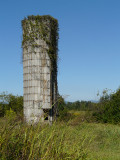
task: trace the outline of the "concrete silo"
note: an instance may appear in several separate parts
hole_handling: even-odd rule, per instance
[[[44,16],[38,16],[29,16],[23,20],[22,19],[23,37],[22,45],[23,51],[23,71],[24,99],[24,115],[26,122],[35,123],[39,121],[39,120],[44,121],[48,120],[49,122],[53,121],[56,115],[57,109],[57,62],[58,56],[57,52],[58,42],[58,24],[57,20],[52,17],[48,15]]]

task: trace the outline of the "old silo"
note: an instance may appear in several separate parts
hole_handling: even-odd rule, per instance
[[[58,24],[57,20],[50,16],[49,15],[41,16],[37,15],[39,16],[29,16],[23,20],[22,19],[23,37],[22,45],[23,51],[23,71],[24,99],[24,116],[26,121],[31,123],[31,122],[35,123],[41,120],[41,121],[48,120],[49,122],[53,121],[56,115],[57,109],[57,62],[58,56],[57,52],[58,42]]]

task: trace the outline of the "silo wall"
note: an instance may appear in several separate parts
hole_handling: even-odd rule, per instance
[[[28,16],[30,17],[26,18],[22,21],[23,33],[23,40],[22,44],[23,52],[23,79],[24,101],[24,117],[26,122],[35,123],[39,121],[43,121],[48,120],[49,122],[53,121],[54,118],[56,114],[57,102],[57,40],[58,42],[57,33],[57,21],[50,16]]]

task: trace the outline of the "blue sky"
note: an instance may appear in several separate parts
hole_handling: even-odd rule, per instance
[[[70,101],[83,100],[97,100],[97,95],[98,89],[101,93],[101,91],[106,88],[112,89],[114,92],[120,85],[120,0],[18,0],[20,1],[12,0],[5,0],[0,2],[0,72],[0,92],[7,91],[14,94],[23,95],[23,70],[21,60],[22,62],[22,51],[21,47],[22,35],[21,20],[25,17],[29,15],[50,15],[58,19],[59,23],[59,33],[60,37],[59,42],[59,62],[58,81],[59,93],[64,96],[68,95],[68,98],[66,100]]]

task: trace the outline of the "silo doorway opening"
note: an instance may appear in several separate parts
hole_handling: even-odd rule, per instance
[[[44,113],[44,119],[45,121],[50,119],[48,118],[49,116],[49,109],[43,109]]]

